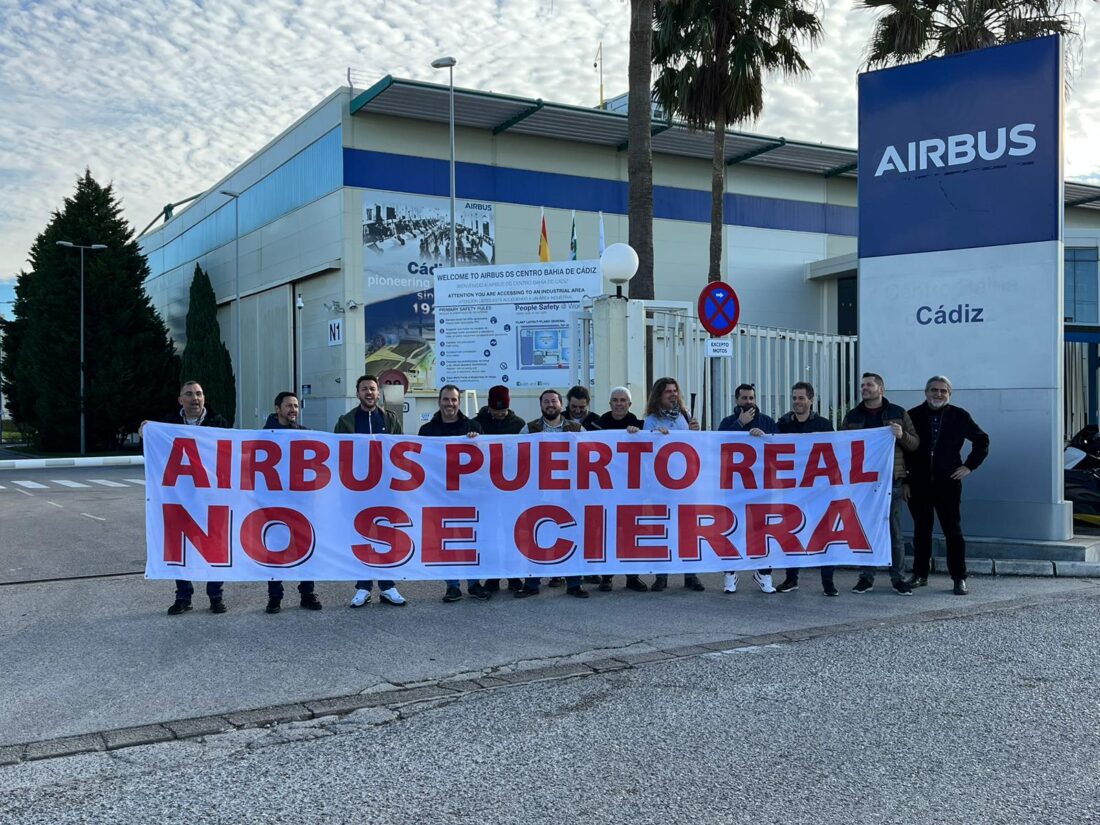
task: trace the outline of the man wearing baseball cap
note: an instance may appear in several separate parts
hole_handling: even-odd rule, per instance
[[[510,393],[508,387],[501,385],[496,385],[490,388],[488,395],[488,404],[479,411],[474,420],[480,424],[484,435],[517,435],[526,422],[510,410]],[[484,586],[490,593],[500,590],[500,581],[496,579],[487,579]],[[523,586],[522,578],[508,578],[508,586],[510,590],[517,591]]]

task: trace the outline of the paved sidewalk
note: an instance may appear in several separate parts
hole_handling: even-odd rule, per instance
[[[889,623],[939,620],[967,613],[1014,609],[1021,604],[1100,595],[1100,585],[1089,580],[973,577],[970,597],[952,597],[949,579],[935,577],[912,597],[896,596],[883,575],[869,595],[850,594],[855,572],[840,573],[841,598],[825,599],[813,573],[805,572],[799,592],[765,596],[743,575],[740,593],[723,595],[719,575],[704,576],[707,593],[682,591],[675,576],[669,592],[639,594],[618,588],[581,602],[547,587],[539,597],[519,601],[504,591],[488,602],[440,603],[441,582],[412,583],[402,587],[411,604],[403,609],[378,604],[349,610],[350,584],[323,583],[317,588],[326,608],[318,613],[297,609],[294,587],[289,584],[282,614],[266,615],[263,584],[228,585],[226,589],[227,615],[211,615],[197,594],[193,613],[168,618],[164,612],[171,600],[172,584],[130,577],[3,586],[0,590],[0,646],[5,652],[5,668],[0,669],[0,747],[229,713],[233,726],[264,721],[264,714],[234,717],[238,712],[331,699],[330,711],[370,704],[370,700],[348,698],[460,680],[446,690],[465,689],[523,679],[516,671],[573,663],[636,662],[659,655],[693,655],[701,645],[759,644],[775,633],[786,639],[850,632]]]

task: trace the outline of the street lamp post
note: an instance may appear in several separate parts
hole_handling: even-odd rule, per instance
[[[79,339],[80,405],[80,455],[85,456],[86,450],[85,391],[85,310],[84,287],[84,256],[85,250],[96,251],[107,249],[107,245],[101,244],[80,245],[67,241],[57,241],[56,245],[68,248],[75,248],[80,250],[80,294]]]
[[[454,57],[448,56],[433,61],[431,65],[434,69],[449,68],[449,127],[450,149],[450,264],[452,268],[456,266],[456,214],[455,201],[456,195],[455,172],[455,122],[453,69],[457,62]]]
[[[241,301],[239,271],[239,203],[240,193],[232,190],[224,189],[219,192],[233,199],[235,211],[235,334],[236,341],[235,356],[236,415],[234,425],[239,426],[243,418],[241,344]]]

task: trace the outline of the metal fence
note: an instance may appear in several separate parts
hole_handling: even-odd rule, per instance
[[[816,388],[815,410],[837,423],[850,408],[859,403],[857,364],[857,337],[742,325],[731,334],[732,357],[705,358],[705,345],[710,336],[699,323],[692,303],[645,301],[646,387],[662,375],[676,377],[686,404],[694,392],[697,397],[696,410],[705,428],[712,429],[733,410],[733,391],[741,382],[755,385],[758,407],[773,418],[789,411],[790,388],[796,381],[809,381]],[[574,323],[574,353],[589,352],[593,334],[591,311],[577,312]],[[573,361],[573,382],[593,385],[594,367]],[[640,415],[645,400],[636,398],[635,412]]]

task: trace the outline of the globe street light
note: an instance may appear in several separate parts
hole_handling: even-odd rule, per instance
[[[454,57],[448,56],[432,61],[431,66],[436,69],[449,68],[449,125],[450,147],[450,263],[452,268],[456,266],[456,248],[455,169],[455,125],[453,69],[457,62]]]
[[[85,324],[84,275],[84,256],[85,250],[96,251],[107,249],[107,245],[101,244],[80,245],[67,241],[56,241],[57,246],[80,249],[80,300],[79,333],[80,337],[79,346],[80,396],[80,455],[84,456],[86,452],[85,393]]]
[[[622,286],[630,281],[636,273],[639,267],[639,259],[635,250],[626,243],[615,243],[606,248],[600,259],[601,272],[616,288],[616,297],[622,298]]]
[[[240,233],[239,214],[239,203],[240,193],[232,190],[222,189],[220,193],[233,199],[235,208],[235,242],[234,246],[235,256],[235,336],[236,340],[235,357],[236,416],[233,424],[239,426],[243,418],[242,391],[241,334],[241,301],[239,271],[239,237]]]

